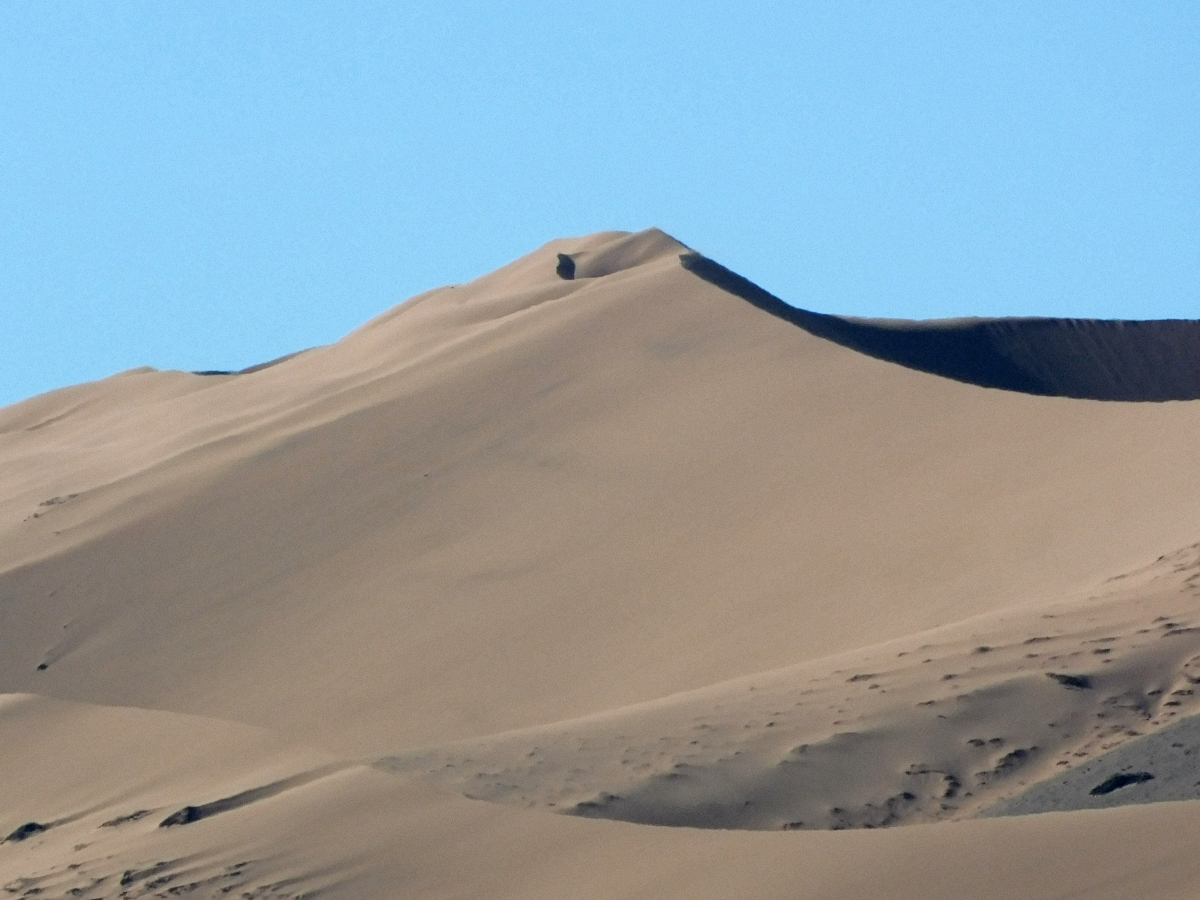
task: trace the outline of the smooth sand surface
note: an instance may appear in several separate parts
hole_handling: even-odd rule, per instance
[[[1113,402],[997,390],[895,364],[817,335],[698,272],[689,248],[656,230],[557,240],[488,276],[412,298],[337,342],[231,376],[135,370],[0,409],[0,642],[0,744],[5,750],[5,834],[30,821],[53,826],[0,847],[0,865],[19,896],[39,888],[45,896],[291,896],[862,896],[1191,896],[1199,882],[1186,834],[1200,822],[1194,802],[975,821],[980,810],[1190,715],[1200,646],[1196,590],[1200,520],[1200,404]],[[1133,391],[1138,358],[1106,330],[1104,340],[1024,342],[1039,378],[1077,380],[1093,343],[1110,388]],[[158,822],[190,807],[196,820],[161,829]],[[1159,345],[1187,347],[1182,322]]]

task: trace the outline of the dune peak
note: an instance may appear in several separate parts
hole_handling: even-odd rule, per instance
[[[573,252],[558,253],[560,266],[567,268],[563,260],[570,260],[571,279],[600,278],[637,267],[663,258],[688,252],[688,247],[656,227],[633,233],[621,232],[590,236],[580,241],[582,248]],[[594,240],[601,237],[606,238],[600,241]]]

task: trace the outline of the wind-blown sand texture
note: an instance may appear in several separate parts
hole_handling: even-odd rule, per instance
[[[234,374],[135,370],[0,409],[0,813],[0,876],[13,897],[856,897],[1192,897],[1200,881],[1190,835],[1200,820],[1200,772],[1189,778],[1200,668],[1200,403],[1200,324],[1039,320],[884,324],[797,311],[657,230],[558,240],[476,281],[415,296],[340,341]],[[1145,774],[1099,794],[1088,793],[1115,774]],[[1121,807],[996,817],[1093,805]]]

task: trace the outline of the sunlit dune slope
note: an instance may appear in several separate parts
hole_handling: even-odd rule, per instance
[[[246,376],[137,372],[32,399],[0,413],[4,464],[0,628],[12,648],[0,658],[0,687],[72,699],[163,708],[252,722],[344,752],[377,752],[558,721],[872,644],[1101,580],[1193,541],[1200,528],[1195,405],[1090,403],[979,388],[888,364],[811,335],[694,275],[679,264],[683,246],[656,231],[557,241],[480,280],[415,297],[339,342]],[[573,281],[555,274],[559,252],[579,259]]]

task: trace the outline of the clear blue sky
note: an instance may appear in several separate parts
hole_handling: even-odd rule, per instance
[[[691,3],[223,2],[7,2],[0,14],[0,403],[145,363],[162,368],[237,368],[336,337],[415,292],[479,275],[555,236],[657,225],[797,305],[829,312],[910,317],[1019,314],[1140,318],[1200,316],[1200,5],[1193,2]]]

